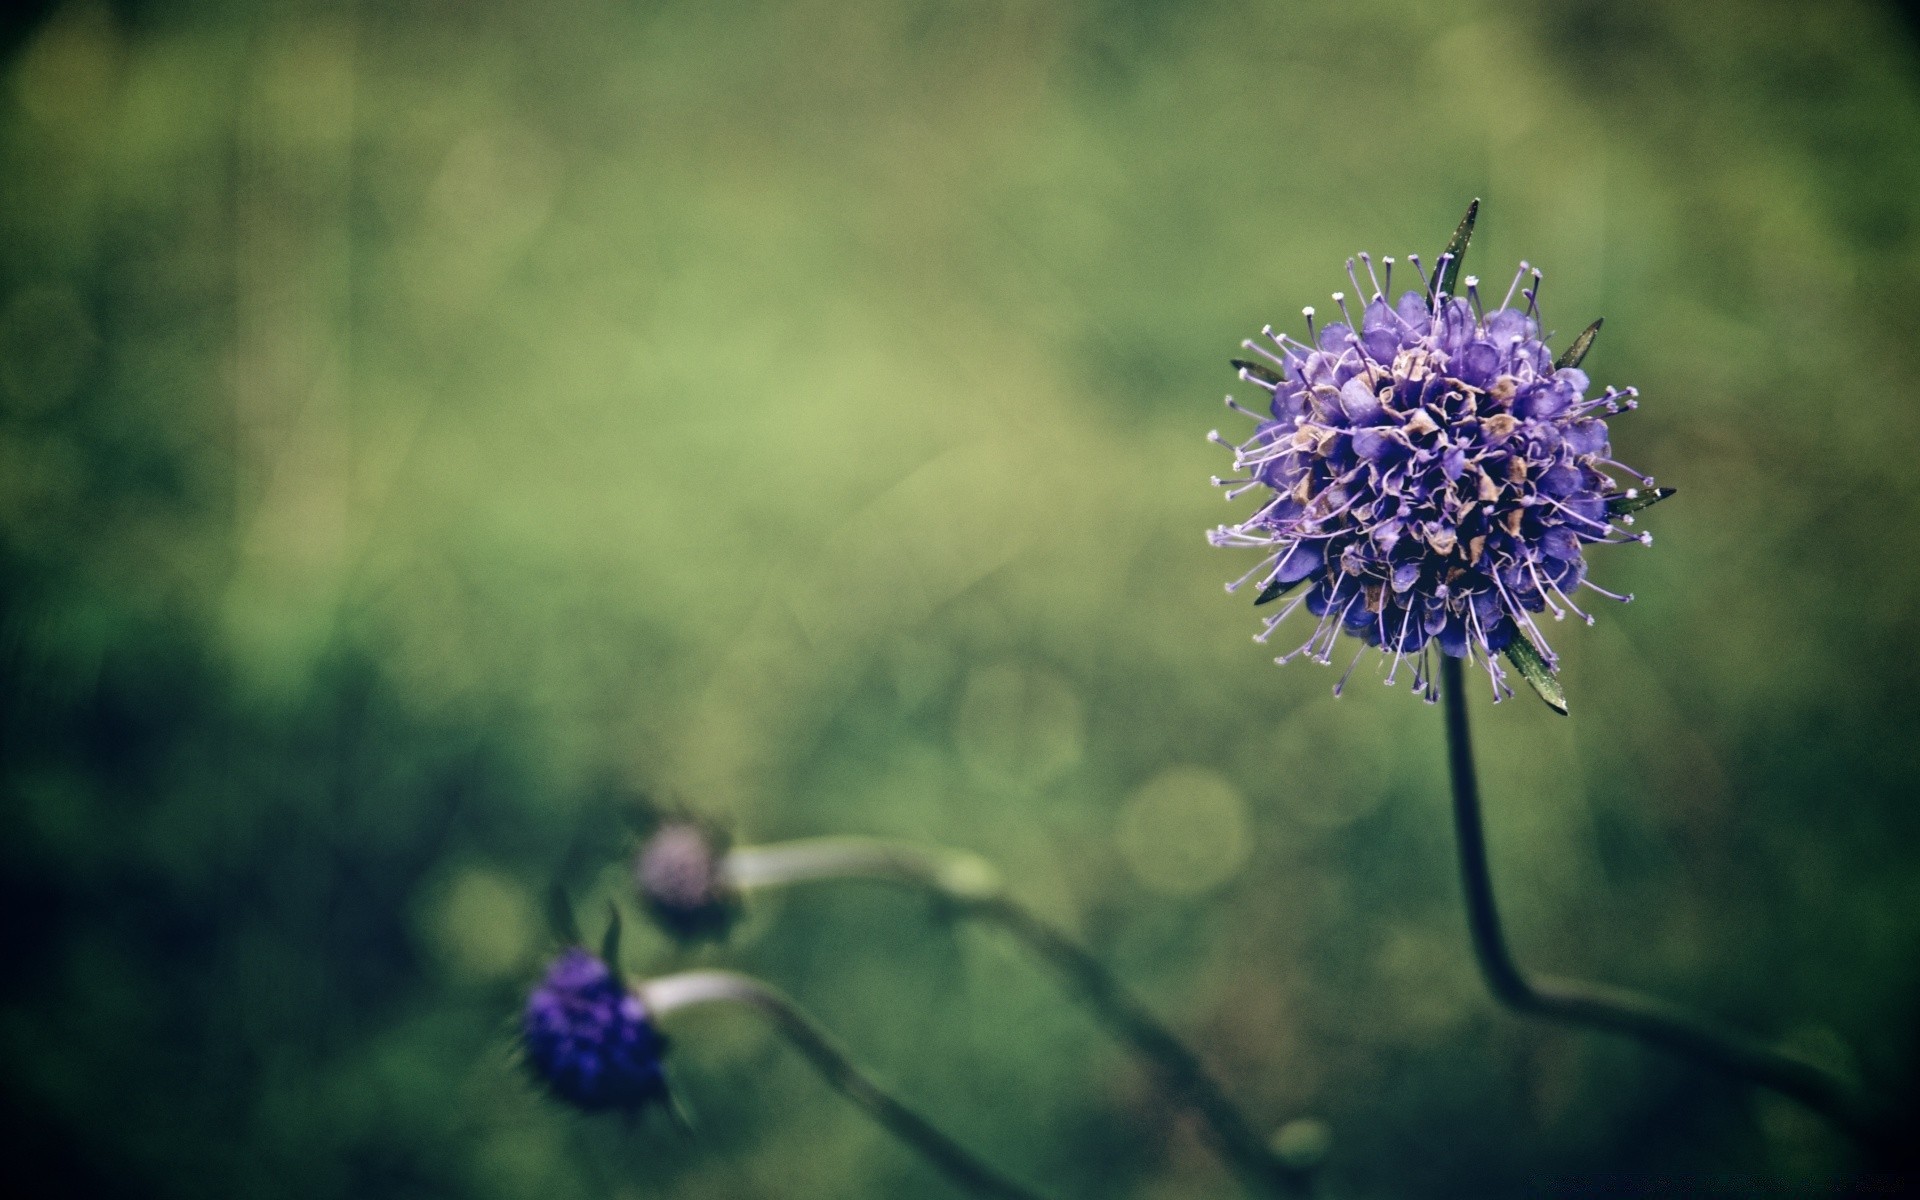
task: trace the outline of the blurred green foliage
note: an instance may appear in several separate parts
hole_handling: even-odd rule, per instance
[[[1272,667],[1221,581],[1248,565],[1204,545],[1223,457],[1205,442],[1239,339],[1342,286],[1346,254],[1435,252],[1470,195],[1486,198],[1472,269],[1499,280],[1522,255],[1547,270],[1544,307],[1563,339],[1604,313],[1593,376],[1645,391],[1613,444],[1682,494],[1643,518],[1659,545],[1594,553],[1596,579],[1641,598],[1560,635],[1573,718],[1524,699],[1481,713],[1493,856],[1519,953],[1533,967],[1643,986],[1908,1088],[1920,1056],[1920,818],[1913,807],[1920,344],[1920,95],[1912,30],[1863,2],[1304,3],[401,3],[64,5],[18,30],[0,76],[0,628],[5,1118],[17,1163],[62,1169],[76,1192],[149,1196],[923,1196],[945,1187],[744,1018],[702,1012],[676,1027],[675,1067],[700,1131],[577,1119],[540,1101],[513,1068],[509,1017],[549,947],[538,897],[584,847],[617,845],[619,796],[637,791],[723,818],[746,840],[843,831],[928,839],[985,852],[1048,917],[1074,929],[1197,1045],[1260,1122],[1327,1121],[1327,1197],[1529,1196],[1595,1173],[1741,1172],[1799,1187],[1845,1174],[1847,1148],[1800,1111],[1606,1037],[1523,1024],[1494,1008],[1473,976],[1453,879],[1437,713],[1365,678],[1336,703],[1327,670]],[[726,950],[692,955],[635,929],[636,971],[723,960],[775,980],[965,1144],[1061,1197],[1234,1195],[1233,1183],[1120,1052],[1004,942],[881,889],[843,887],[759,904]],[[570,874],[584,913],[621,892],[619,861]]]

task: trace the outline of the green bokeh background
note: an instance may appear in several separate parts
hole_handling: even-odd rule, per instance
[[[749,840],[852,831],[977,849],[1187,1034],[1263,1128],[1314,1116],[1334,1131],[1324,1197],[1529,1197],[1573,1179],[1748,1176],[1808,1188],[1858,1169],[1843,1143],[1799,1109],[1610,1038],[1526,1024],[1494,1008],[1472,972],[1453,872],[1437,712],[1365,674],[1336,702],[1327,669],[1273,666],[1220,582],[1248,566],[1200,536],[1233,512],[1207,484],[1238,340],[1341,287],[1348,253],[1435,253],[1470,195],[1486,199],[1472,268],[1501,283],[1521,256],[1543,266],[1550,327],[1608,318],[1591,373],[1645,393],[1613,445],[1682,495],[1645,517],[1658,545],[1594,551],[1595,578],[1640,599],[1555,631],[1575,716],[1522,700],[1479,710],[1494,863],[1518,951],[1535,968],[1641,986],[1912,1092],[1920,996],[1920,819],[1913,804],[1920,343],[1920,63],[1900,11],[1861,3],[919,3],[402,2],[358,5],[64,4],[12,28],[0,78],[0,726],[4,1123],[16,1168],[55,1167],[78,1193],[134,1196],[819,1197],[955,1195],[744,1015],[701,1011],[675,1023],[674,1069],[699,1127],[581,1120],[541,1100],[512,1064],[510,1016],[550,948],[540,897],[564,873],[591,927],[622,889],[621,812],[635,792],[714,815]],[[729,947],[693,954],[631,929],[634,971],[725,962],[778,982],[961,1141],[1053,1196],[1162,1198],[1237,1194],[1196,1132],[1018,949],[895,892],[849,885],[758,903]]]

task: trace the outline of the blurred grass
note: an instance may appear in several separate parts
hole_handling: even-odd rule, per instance
[[[1262,1122],[1323,1115],[1335,1130],[1329,1196],[1527,1196],[1579,1172],[1746,1171],[1809,1187],[1849,1169],[1844,1147],[1797,1114],[1627,1045],[1514,1023],[1472,977],[1452,880],[1436,714],[1362,679],[1336,703],[1328,671],[1271,667],[1201,530],[1221,519],[1208,429],[1238,339],[1341,286],[1347,253],[1434,253],[1468,195],[1486,198],[1476,269],[1492,280],[1523,256],[1547,270],[1546,312],[1566,332],[1604,313],[1594,377],[1645,391],[1613,444],[1682,494],[1647,517],[1657,548],[1595,554],[1596,577],[1640,600],[1559,635],[1575,717],[1516,702],[1482,714],[1495,865],[1523,960],[1659,990],[1769,1035],[1853,1049],[1865,1071],[1911,1089],[1920,879],[1913,857],[1914,376],[1920,140],[1912,31],[1863,3],[1188,5],[562,4],[58,6],[11,50],[0,88],[0,572],[5,819],[7,1127],[81,1191],[136,1195],[926,1195],[942,1186],[749,1025],[715,1013],[688,1020],[675,1054],[701,1133],[576,1121],[538,1101],[511,1067],[508,1016],[545,948],[537,897],[624,787],[715,812],[753,839],[843,831],[933,839],[983,851],[1190,1034]],[[1063,1196],[1230,1195],[1204,1145],[1017,952],[892,895],[849,888],[758,907],[725,958],[780,982],[970,1146]],[[686,959],[643,933],[633,965],[662,971]],[[583,912],[621,887],[613,869],[582,882]]]

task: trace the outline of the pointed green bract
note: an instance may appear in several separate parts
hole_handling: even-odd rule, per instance
[[[1621,515],[1634,513],[1649,507],[1675,494],[1677,489],[1665,487],[1630,489],[1622,493],[1611,495],[1606,498],[1607,512],[1611,515]]]
[[[1297,580],[1290,583],[1282,583],[1276,580],[1266,585],[1255,599],[1254,605],[1259,606],[1269,603],[1287,593],[1305,580]]]
[[[1476,197],[1470,204],[1435,267],[1431,296],[1452,295],[1472,235],[1480,201]]]
[[[617,907],[609,902],[609,922],[602,941],[601,959],[618,975],[621,932],[621,916]]]
[[[1589,352],[1598,332],[1602,327],[1604,318],[1599,318],[1592,322],[1559,357],[1555,363],[1556,370],[1579,366]]]
[[[672,1086],[671,1081],[666,1081],[663,1092],[663,1097],[666,1102],[666,1110],[674,1127],[684,1136],[691,1138],[698,1133],[694,1116],[677,1089]]]
[[[1569,714],[1566,697],[1554,671],[1524,633],[1518,633],[1507,645],[1505,652],[1509,660],[1527,682],[1550,707],[1563,715]]]
[[[547,896],[546,914],[550,930],[557,941],[566,946],[581,945],[582,939],[573,908],[564,888],[556,882],[548,889]]]

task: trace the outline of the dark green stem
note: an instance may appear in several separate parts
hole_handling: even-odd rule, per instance
[[[830,1084],[956,1184],[975,1195],[1004,1200],[1040,1200],[1038,1194],[996,1172],[881,1087],[855,1064],[828,1032],[777,990],[748,977],[725,971],[695,971],[655,980],[643,986],[642,997],[657,1017],[679,1008],[714,1002],[743,1003],[763,1015]]]
[[[1462,660],[1443,656],[1441,674],[1455,821],[1466,910],[1474,953],[1481,973],[1496,999],[1516,1012],[1563,1023],[1621,1033],[1679,1055],[1741,1081],[1772,1089],[1813,1109],[1871,1149],[1885,1149],[1881,1129],[1853,1083],[1827,1069],[1716,1026],[1674,1005],[1620,988],[1549,977],[1529,978],[1516,963],[1503,934],[1490,875],[1468,720]]]
[[[1150,1066],[1164,1091],[1198,1116],[1218,1152],[1250,1190],[1262,1195],[1290,1196],[1307,1194],[1312,1174],[1281,1160],[1252,1128],[1197,1056],[1125,989],[1093,955],[1010,896],[989,864],[971,854],[868,839],[826,838],[775,846],[738,848],[729,854],[731,873],[738,887],[761,887],[828,878],[872,878],[926,890],[962,914],[1000,926],[1056,972],[1110,1032],[1133,1048]]]
[[[1056,970],[1112,1032],[1133,1046],[1157,1071],[1164,1089],[1190,1107],[1201,1119],[1223,1157],[1252,1190],[1270,1195],[1295,1195],[1305,1192],[1309,1176],[1279,1160],[1250,1126],[1198,1058],[1133,997],[1087,951],[1005,895],[972,903],[970,913],[1000,925]]]

